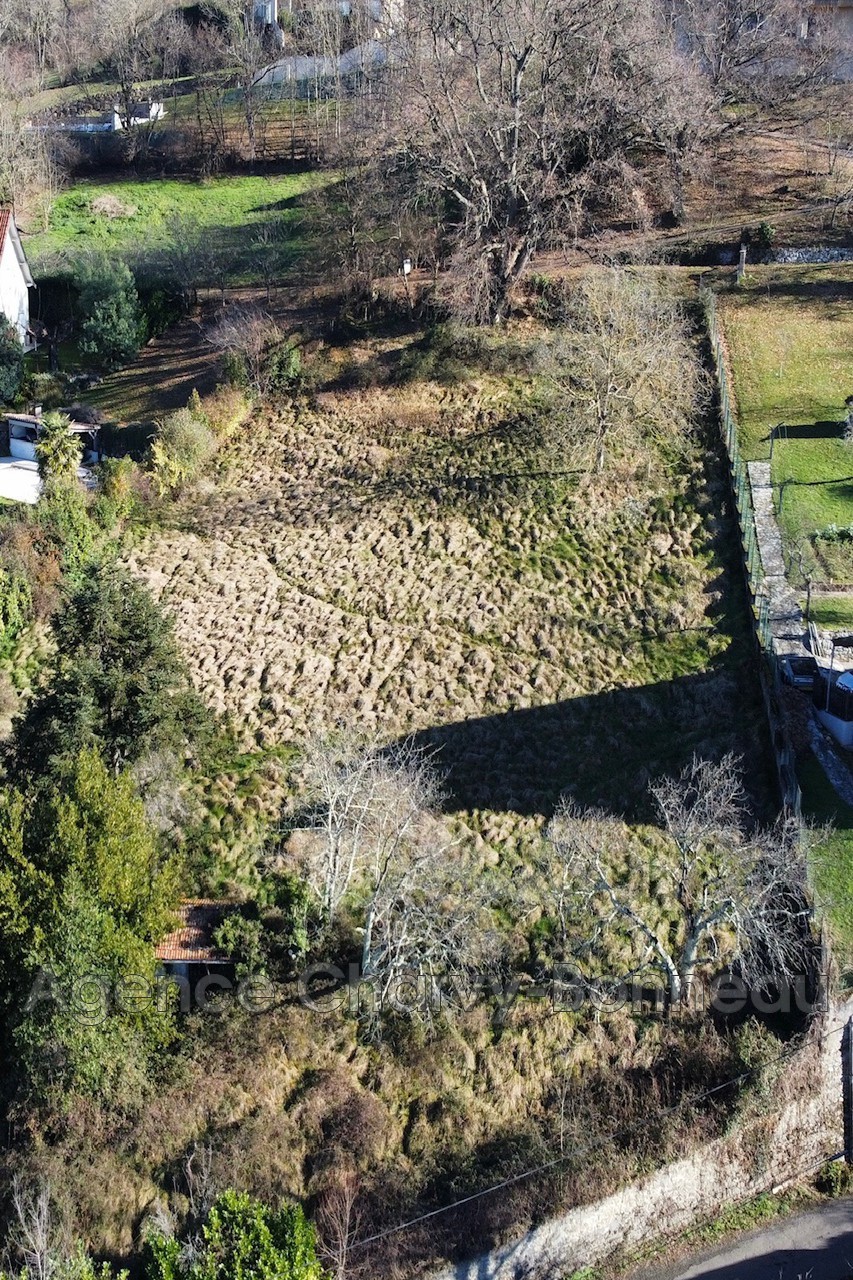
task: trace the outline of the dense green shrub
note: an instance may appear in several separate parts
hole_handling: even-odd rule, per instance
[[[79,322],[79,344],[81,352],[91,356],[107,368],[117,368],[134,358],[145,335],[145,328],[133,275],[124,262],[103,258],[86,262],[80,271],[78,308]]]
[[[36,517],[44,542],[58,554],[64,573],[74,576],[81,574],[89,563],[94,552],[96,543],[96,530],[89,517],[87,495],[75,479],[70,481],[54,481],[46,489],[37,506]]]
[[[23,348],[16,329],[12,324],[4,321],[0,317],[0,402],[8,404],[12,403],[17,395],[22,381],[24,365],[24,357]]]
[[[208,423],[202,414],[188,406],[171,414],[160,423],[157,435],[151,446],[152,467],[157,488],[161,495],[175,491],[199,476],[216,451],[216,439]]]
[[[192,1251],[183,1250],[177,1239],[153,1232],[148,1235],[145,1246],[145,1280],[323,1280],[323,1272],[316,1255],[315,1233],[299,1205],[285,1205],[273,1210],[245,1193],[229,1190],[219,1196],[212,1206],[203,1227],[201,1240]]]
[[[33,591],[30,583],[24,574],[0,566],[0,647],[12,640],[33,616]]]
[[[188,675],[178,653],[170,623],[143,585],[119,568],[91,564],[51,623],[55,649],[41,686],[14,727],[10,766],[18,777],[34,777],[46,770],[54,770],[66,755],[95,746],[114,770],[154,751],[169,751],[182,760],[192,744],[205,739],[210,720],[190,685]]]
[[[25,373],[19,399],[21,398],[41,404],[44,409],[57,409],[67,402],[66,387],[62,377],[48,372]]]
[[[181,294],[159,286],[148,288],[139,288],[139,300],[144,328],[144,338],[148,339],[159,336],[176,323],[186,314],[186,308]]]
[[[265,360],[262,375],[263,388],[269,394],[281,394],[292,390],[298,383],[301,373],[301,356],[297,347],[286,342],[272,350]]]
[[[70,1257],[49,1256],[49,1274],[52,1280],[128,1280],[128,1272],[124,1270],[114,1271],[110,1264],[106,1262],[98,1264],[89,1256],[88,1257],[81,1244]],[[0,1280],[36,1280],[28,1268],[17,1271],[0,1271]]]
[[[266,970],[267,956],[265,947],[263,926],[259,918],[253,918],[243,912],[233,912],[226,917],[214,932],[213,941],[217,949],[234,960],[238,978],[263,974]]]
[[[97,473],[99,484],[99,494],[93,506],[93,516],[102,528],[109,530],[119,521],[127,517],[133,508],[135,499],[135,483],[138,471],[135,463],[128,456],[117,458],[105,458],[98,464]]]
[[[839,1160],[834,1160],[823,1167],[816,1176],[815,1181],[817,1188],[822,1194],[834,1197],[849,1194],[853,1183],[853,1172],[848,1164]]]

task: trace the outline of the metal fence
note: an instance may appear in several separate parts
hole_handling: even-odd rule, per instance
[[[770,617],[769,599],[765,589],[748,470],[740,450],[736,421],[732,408],[733,401],[717,317],[715,295],[709,291],[704,298],[708,334],[715,367],[719,401],[721,432],[728,460],[730,480],[737,516],[750,611],[756,640],[761,652],[760,673],[761,685],[784,808],[800,816],[802,798],[796,775],[795,754],[788,740],[783,720],[778,709],[778,698],[782,683],[780,664],[774,648]]]

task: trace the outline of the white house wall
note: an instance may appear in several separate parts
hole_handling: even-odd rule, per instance
[[[28,345],[29,312],[28,291],[11,239],[8,229],[0,258],[0,310],[16,328],[23,344]]]

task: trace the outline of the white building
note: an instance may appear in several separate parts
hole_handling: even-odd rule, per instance
[[[28,290],[34,285],[11,209],[1,209],[0,214],[0,312],[16,329],[25,349],[30,350],[34,344],[29,321],[29,303]]]

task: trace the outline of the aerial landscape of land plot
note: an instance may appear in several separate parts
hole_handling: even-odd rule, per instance
[[[835,1265],[837,1205],[853,1188],[841,1150],[853,1118],[839,1060],[853,977],[853,167],[848,5],[584,0],[170,5],[164,0],[28,8],[9,0],[0,24],[0,517],[0,1280],[461,1280],[466,1277],[605,1280],[715,1266],[693,1252],[763,1224],[763,1260],[784,1217],[825,1224],[824,1271]]]

